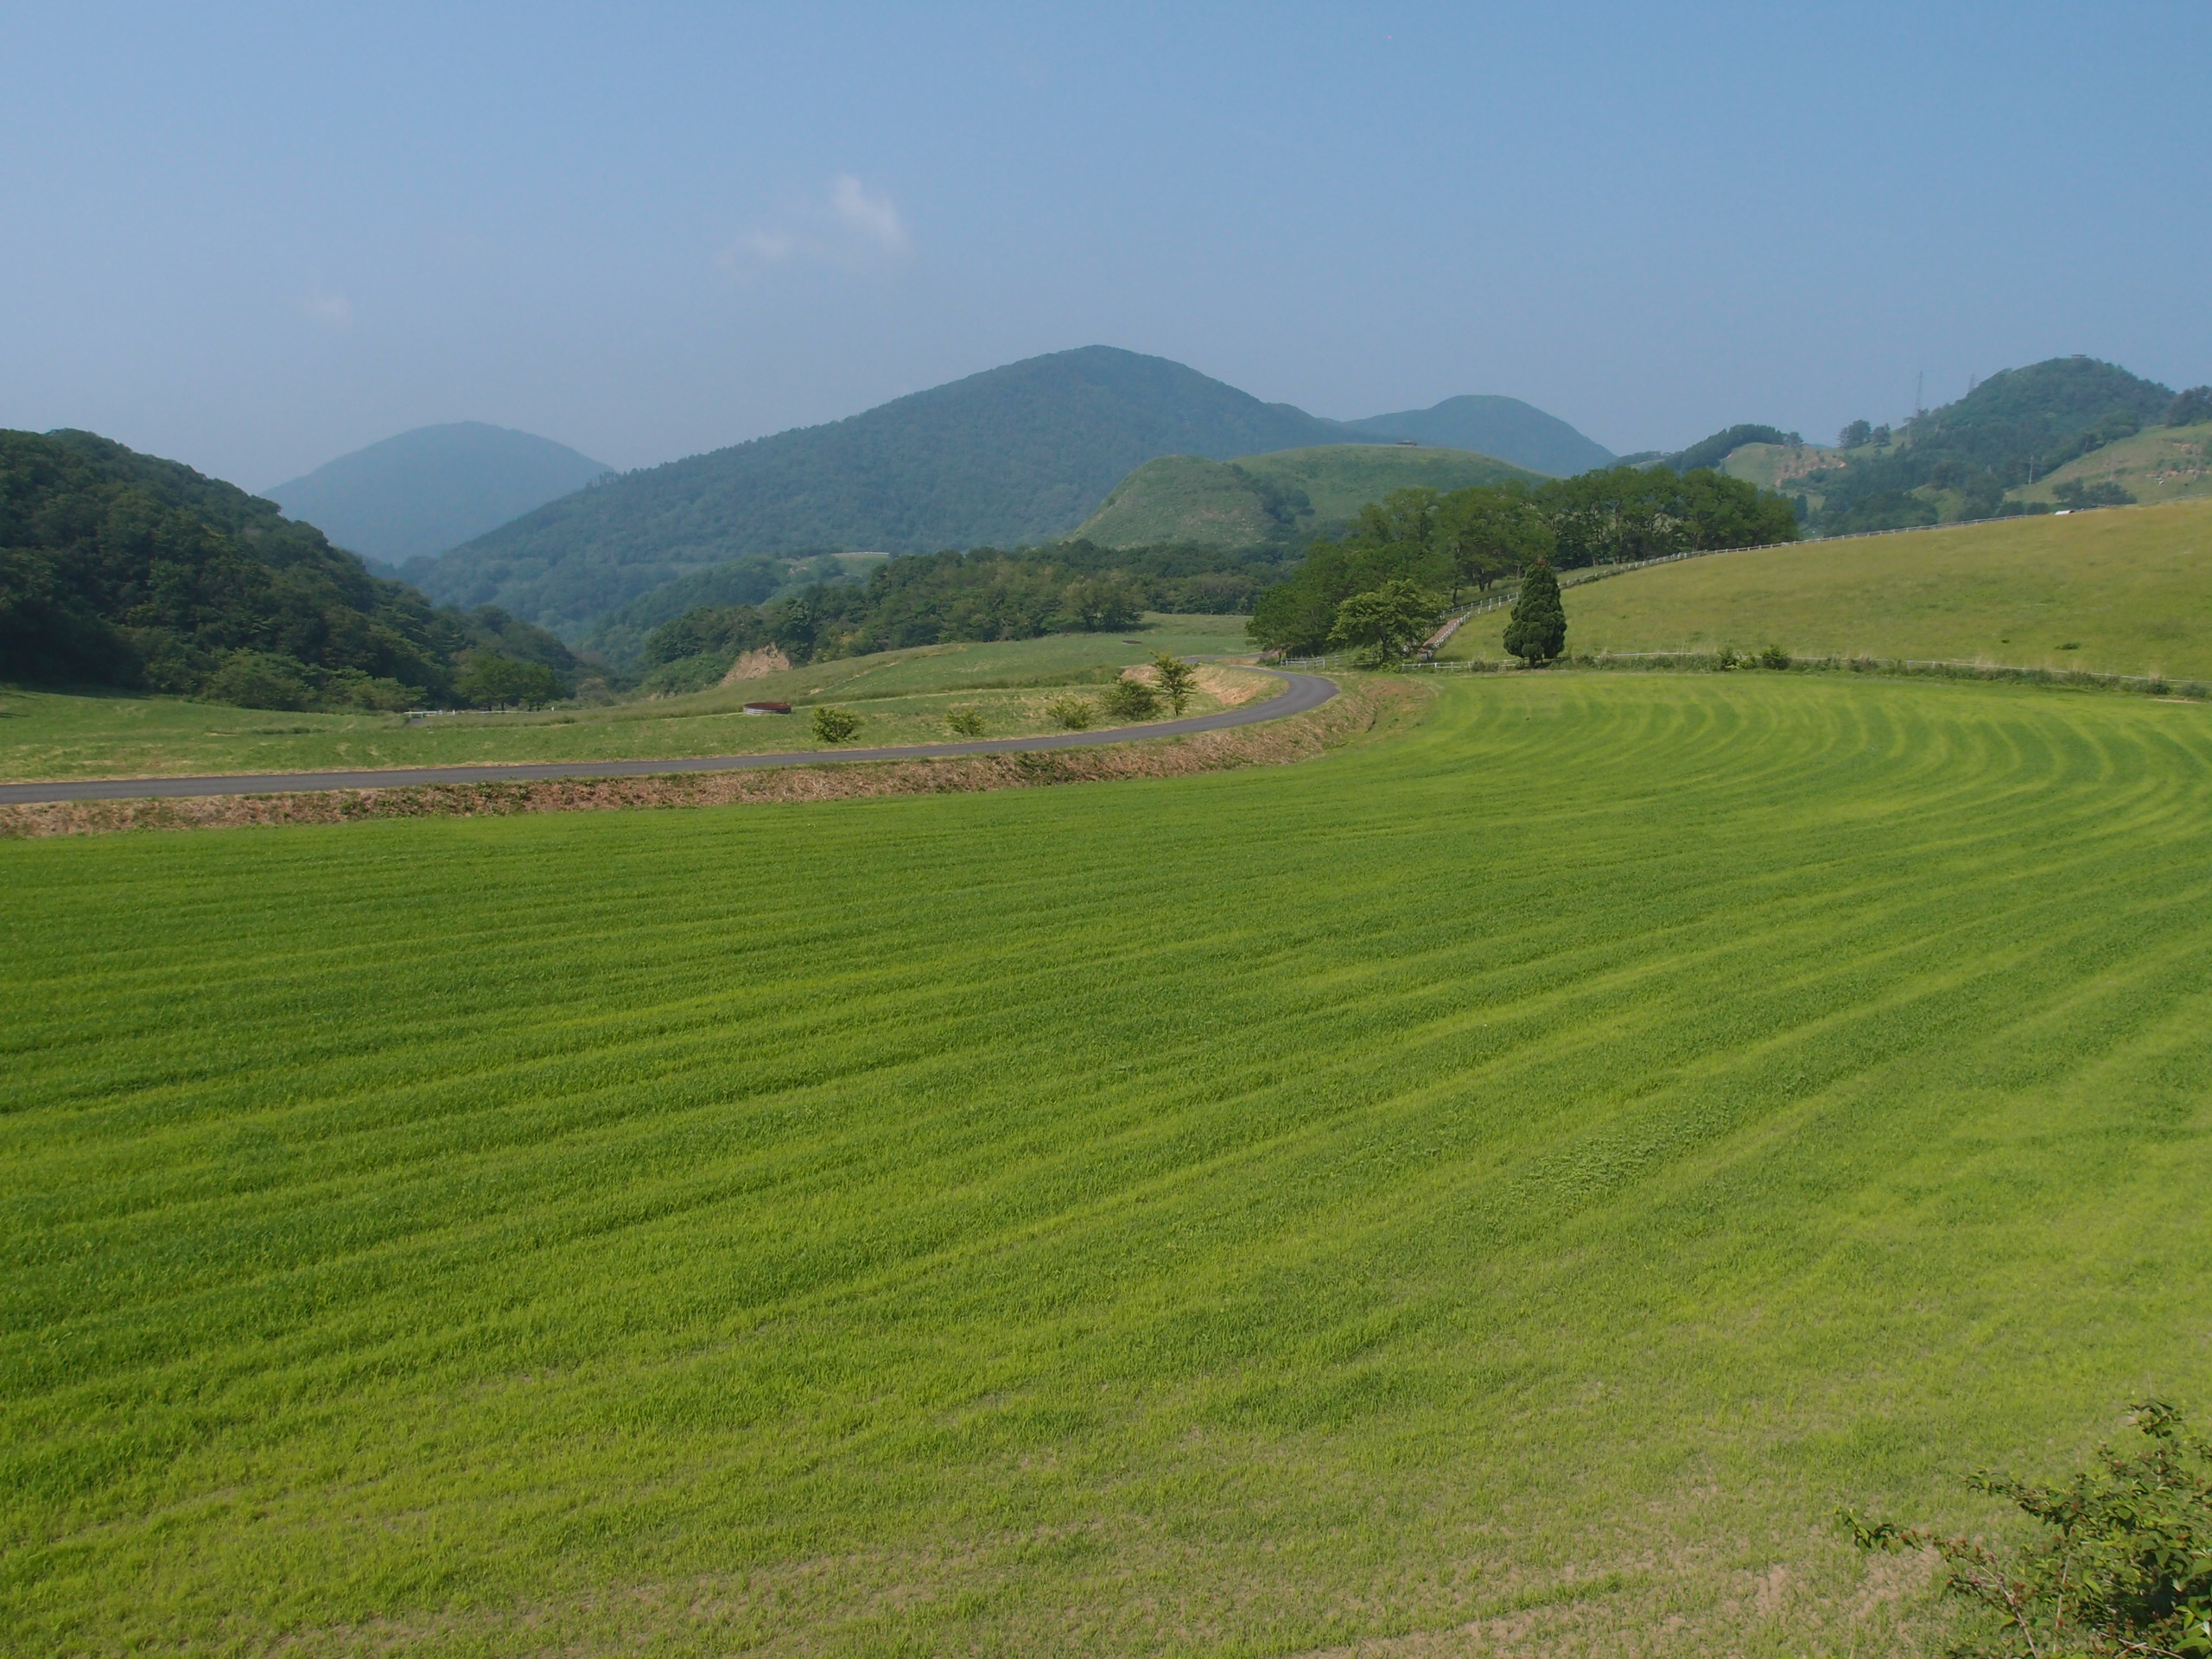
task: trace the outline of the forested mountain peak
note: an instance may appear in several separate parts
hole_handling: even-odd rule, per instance
[[[494,602],[577,639],[598,619],[663,583],[736,559],[824,547],[905,553],[956,547],[1036,544],[1069,534],[1138,466],[1163,455],[1220,460],[1319,445],[1372,442],[1377,435],[1257,398],[1177,362],[1114,347],[1093,346],[1024,359],[887,403],[842,420],[785,432],[622,476],[551,503],[454,550],[415,577],[433,597],[464,603]],[[1467,420],[1507,405],[1517,429],[1551,420],[1512,399],[1453,399],[1431,411],[1384,421]],[[1510,435],[1503,456],[1517,458]]]

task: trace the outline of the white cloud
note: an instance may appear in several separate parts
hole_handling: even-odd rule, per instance
[[[873,193],[854,175],[841,175],[832,181],[825,200],[807,204],[784,216],[781,223],[751,232],[716,256],[715,264],[734,275],[804,259],[854,270],[903,261],[912,253],[912,243],[900,213],[887,195]]]
[[[854,237],[893,256],[903,256],[910,251],[910,244],[897,209],[886,195],[870,195],[857,177],[844,174],[833,181],[830,198],[831,209],[840,225]]]
[[[350,302],[343,295],[317,290],[301,302],[301,311],[310,320],[341,332],[349,330],[353,321],[353,312]]]

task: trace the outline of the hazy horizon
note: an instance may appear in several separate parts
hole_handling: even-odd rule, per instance
[[[2212,378],[2205,197],[2212,15],[2171,5],[1865,10],[1827,21],[1734,6],[1680,20],[1616,4],[1484,16],[1450,8],[1147,9],[1046,18],[1014,8],[654,9],[387,6],[306,16],[276,6],[20,14],[0,22],[14,238],[1,267],[0,426],[83,426],[258,490],[412,427],[471,419],[535,433],[627,469],[827,420],[1020,358],[1098,343],[1173,359],[1259,397],[1341,419],[1421,407],[1468,391],[1522,397],[1618,452],[1678,448],[1733,421],[1767,421],[1826,439],[1847,419],[1902,417],[1923,372],[1930,405],[1999,369],[2082,351],[2180,387]]]

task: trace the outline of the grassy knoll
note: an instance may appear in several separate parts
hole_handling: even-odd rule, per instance
[[[1178,454],[1149,461],[1121,480],[1097,511],[1073,534],[1111,548],[1166,543],[1236,548],[1338,528],[1356,517],[1361,506],[1405,486],[1447,491],[1516,478],[1535,482],[1540,476],[1491,457],[1465,450],[1392,444],[1334,444],[1248,456],[1232,462]]]
[[[1446,684],[1420,727],[1300,766],[1153,783],[804,807],[400,823],[1,845],[6,1064],[0,1071],[0,1647],[12,1652],[1299,1653],[1376,1638],[1363,1652],[1799,1656],[1901,1652],[1916,1591],[1891,1560],[1870,1579],[1824,1520],[1839,1501],[1983,1525],[1957,1477],[1979,1463],[2065,1465],[2148,1387],[2212,1409],[2212,1225],[2201,1178],[2212,1128],[2212,726],[2202,707],[1915,682],[1548,673]]]
[[[2184,677],[2212,677],[2212,505],[2180,503],[1710,556],[1565,589],[1572,651],[1751,648],[1774,642],[1803,655],[1862,653],[1884,658],[1944,658]],[[1476,618],[1454,639],[1452,655],[1501,658],[1504,612]]]
[[[2088,485],[2116,482],[2143,503],[2212,497],[2212,423],[2184,427],[2155,427],[2104,446],[2056,469],[2030,487],[2017,488],[2009,493],[2017,499],[2056,502],[2058,486],[2070,481]]]
[[[853,703],[866,722],[856,741],[869,747],[947,741],[945,711],[956,704],[979,708],[989,737],[1054,730],[1045,705],[1060,687],[1103,678],[1156,650],[1219,654],[1244,648],[1243,617],[1158,616],[1130,635],[1056,635],[1025,641],[937,646],[823,663],[695,695],[525,714],[442,715],[410,723],[400,716],[281,713],[163,699],[0,689],[0,779],[27,779],[630,758],[645,759],[819,748],[806,720],[745,717],[741,706],[754,698]],[[1209,713],[1222,703],[1202,690],[1186,713]]]

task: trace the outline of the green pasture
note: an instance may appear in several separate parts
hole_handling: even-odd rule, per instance
[[[2212,677],[2212,504],[2192,502],[2080,513],[1711,555],[1582,584],[1570,573],[1564,592],[1570,652],[1757,649],[1774,642],[1797,654],[1946,659],[2186,678]],[[1447,656],[1501,658],[1504,610],[1474,619],[1456,635]]]
[[[2143,503],[2212,497],[2212,423],[2183,427],[2155,427],[2105,445],[2056,469],[2031,486],[2010,491],[2012,499],[2054,502],[2057,486],[2070,480],[2087,484],[2117,483]]]
[[[1871,1577],[1827,1521],[1840,1503],[1967,1526],[1998,1519],[1959,1484],[1973,1466],[2065,1467],[2150,1389],[2212,1412],[2212,715],[2201,706],[1916,681],[1545,672],[1449,683],[1419,722],[1301,765],[1171,780],[839,804],[114,836],[2,845],[0,1155],[0,1651],[27,1654],[1297,1654],[1431,1634],[1365,1652],[1804,1656],[1920,1651],[1921,1587],[1887,1560]]]
[[[946,709],[973,705],[985,715],[987,736],[1020,735],[1056,729],[1045,705],[1063,688],[1103,682],[1156,651],[1217,655],[1245,649],[1244,617],[1154,616],[1128,635],[1054,635],[1027,641],[940,645],[824,663],[693,695],[525,713],[445,715],[413,721],[396,715],[291,714],[162,698],[71,694],[0,686],[0,780],[612,759],[651,759],[821,748],[805,718],[804,704],[849,702],[865,721],[855,742],[867,747],[947,741]],[[791,701],[801,711],[791,719],[743,715],[742,703],[753,699]],[[1209,713],[1221,705],[1201,691],[1186,713]]]

